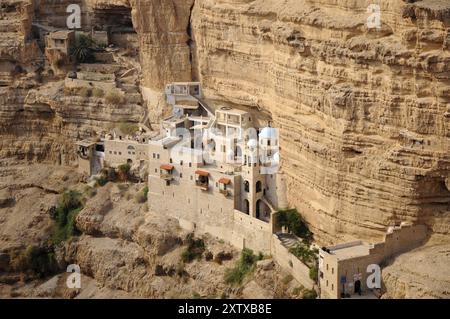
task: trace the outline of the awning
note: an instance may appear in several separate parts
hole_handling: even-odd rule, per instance
[[[198,175],[207,177],[209,176],[209,172],[200,170],[195,171],[195,174]]]
[[[219,181],[219,183],[226,185],[227,185],[231,183],[231,180],[227,178],[220,178]]]
[[[172,165],[168,164],[164,164],[160,166],[160,169],[167,170],[165,171],[170,171],[175,167]]]

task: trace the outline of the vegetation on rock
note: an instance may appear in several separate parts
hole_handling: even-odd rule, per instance
[[[313,235],[307,226],[305,222],[301,216],[296,209],[290,209],[288,210],[282,210],[278,212],[277,217],[277,221],[279,226],[285,227],[291,232],[297,236],[301,238],[307,242],[311,242]]]
[[[226,269],[224,278],[226,283],[236,285],[241,284],[246,276],[254,271],[256,267],[256,262],[262,259],[264,257],[261,255],[255,255],[252,250],[245,248],[242,252],[240,258],[234,267]]]
[[[76,228],[75,221],[77,215],[83,207],[82,197],[81,193],[72,190],[68,191],[63,194],[58,206],[55,211],[52,217],[55,221],[55,224],[53,229],[52,240],[54,244],[58,244],[66,240],[79,233],[78,229]]]
[[[79,63],[90,63],[95,62],[94,52],[95,48],[95,43],[92,38],[82,34],[78,34],[76,37],[75,43],[71,51],[71,56]]]
[[[193,261],[195,259],[200,259],[202,256],[206,248],[205,245],[204,241],[201,239],[195,239],[193,235],[194,234],[189,234],[186,239],[187,243],[187,247],[182,253],[181,258],[184,263],[188,263]]]

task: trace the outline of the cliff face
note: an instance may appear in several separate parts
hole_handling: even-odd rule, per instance
[[[281,132],[282,170],[286,177],[289,202],[304,215],[320,243],[337,242],[353,238],[380,240],[386,225],[394,221],[409,221],[427,224],[434,233],[449,233],[450,117],[450,9],[447,1],[427,0],[408,3],[398,0],[384,1],[381,7],[381,30],[368,30],[366,26],[368,1],[298,0],[144,0],[78,0],[83,8],[83,21],[85,29],[113,21],[133,28],[137,35],[140,82],[151,120],[155,122],[162,116],[165,106],[159,94],[167,82],[197,79],[202,80],[207,96],[220,104],[235,104],[269,115]],[[1,156],[67,162],[72,159],[72,141],[124,120],[138,121],[145,109],[139,104],[130,103],[125,107],[116,106],[97,99],[63,95],[61,79],[44,75],[42,84],[36,61],[46,64],[32,39],[31,22],[45,15],[35,1],[2,1],[2,27],[1,42],[12,41],[6,50],[2,45],[0,60],[3,67],[14,67],[13,78],[8,77],[0,88]]]
[[[450,6],[444,1],[419,1],[411,5],[398,0],[384,1],[381,7],[381,30],[366,29],[368,1],[351,1],[197,0],[192,13],[192,23],[196,68],[207,93],[219,101],[268,111],[281,134],[282,170],[287,180],[288,199],[306,218],[320,242],[333,242],[355,238],[380,240],[386,225],[393,221],[408,221],[428,224],[433,232],[448,234],[450,193],[444,182],[450,173],[450,55],[449,46]]]

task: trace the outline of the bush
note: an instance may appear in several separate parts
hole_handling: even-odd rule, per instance
[[[71,56],[75,58],[78,63],[90,63],[95,62],[94,50],[95,48],[95,43],[92,38],[82,34],[78,34],[74,45],[71,50]]]
[[[148,191],[149,191],[147,186],[141,190],[141,191],[136,194],[135,198],[137,203],[145,203],[147,201],[148,197]]]
[[[92,92],[93,96],[97,98],[101,98],[104,97],[104,91],[102,89],[98,88],[94,88]]]
[[[91,198],[95,196],[97,192],[95,188],[88,186],[86,186],[84,190],[84,194],[85,193],[87,197]]]
[[[16,255],[11,258],[11,265],[14,270],[22,272],[29,271],[38,276],[42,278],[58,271],[58,267],[52,247],[43,246],[39,247],[40,246],[29,245],[27,249]]]
[[[63,194],[55,213],[55,223],[53,231],[52,238],[54,244],[58,244],[62,242],[79,233],[76,228],[75,221],[77,215],[81,210],[83,208],[82,197],[80,193],[75,191],[67,191]]]
[[[308,243],[312,241],[312,233],[308,228],[305,222],[301,216],[296,209],[287,210],[279,211],[277,217],[277,221],[279,226],[283,226],[288,228],[292,233],[308,242]]]
[[[120,180],[125,181],[126,181],[129,179],[129,175],[131,167],[130,164],[126,163],[127,164],[123,164],[118,167],[118,171]]]
[[[90,97],[92,92],[92,91],[88,88],[83,87],[78,90],[79,95],[86,98]]]
[[[253,251],[245,248],[241,253],[241,257],[233,268],[226,269],[225,274],[225,282],[229,284],[241,284],[246,276],[254,271],[256,267],[256,261],[260,260],[261,256],[254,255]]]
[[[123,96],[118,93],[119,92],[111,91],[106,96],[106,101],[111,104],[118,105],[123,103],[124,101],[124,100]]]
[[[310,279],[311,279],[315,282],[319,281],[318,280],[318,268],[315,264],[313,267],[311,267],[309,271],[309,275]]]
[[[102,187],[103,186],[107,184],[108,182],[108,181],[107,177],[106,177],[102,175],[101,176],[96,178],[96,181],[98,185]]]
[[[119,128],[124,134],[129,135],[133,135],[139,129],[137,125],[133,123],[126,123],[124,122],[119,124]]]
[[[311,264],[315,262],[316,258],[316,251],[314,250],[308,249],[310,248],[306,244],[302,242],[298,242],[295,246],[289,249],[290,254],[291,253],[299,259],[305,264]]]
[[[305,289],[303,292],[302,300],[303,299],[317,299],[317,292],[313,289]]]
[[[193,261],[195,259],[201,259],[202,255],[205,250],[205,244],[203,240],[201,239],[195,239],[192,234],[189,234],[187,238],[187,247],[183,252],[181,256],[181,258],[184,263],[188,263]]]

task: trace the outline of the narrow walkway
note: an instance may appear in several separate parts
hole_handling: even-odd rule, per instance
[[[296,236],[292,234],[284,233],[278,233],[276,234],[280,241],[281,241],[282,245],[288,249],[295,247],[296,244],[300,242],[300,239]]]

